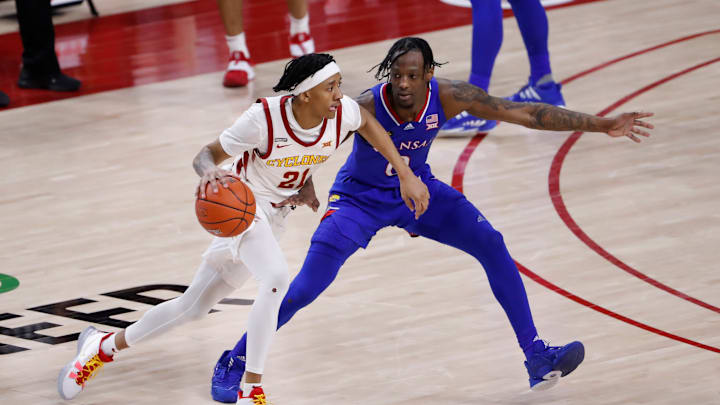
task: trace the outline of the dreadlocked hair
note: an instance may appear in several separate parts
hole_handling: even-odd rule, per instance
[[[395,42],[390,49],[383,61],[371,68],[368,72],[372,72],[373,70],[378,69],[374,77],[378,80],[389,78],[391,65],[401,56],[411,51],[419,51],[423,55],[424,67],[426,71],[434,67],[438,67],[448,62],[441,63],[434,60],[432,51],[428,43],[424,39],[416,37],[405,37]]]
[[[316,73],[328,64],[335,61],[333,57],[329,54],[310,53],[290,61],[285,65],[283,74],[276,86],[272,87],[275,92],[285,91],[292,92],[302,81]]]

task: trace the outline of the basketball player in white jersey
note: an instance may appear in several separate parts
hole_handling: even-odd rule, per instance
[[[277,327],[278,311],[289,284],[288,267],[277,240],[283,227],[284,219],[291,209],[287,204],[308,202],[316,210],[316,204],[297,195],[298,190],[308,181],[316,168],[326,160],[347,134],[357,131],[389,161],[398,173],[404,202],[419,216],[427,209],[429,194],[423,182],[418,179],[400,156],[386,132],[370,113],[340,91],[341,73],[332,56],[325,54],[309,54],[289,62],[275,91],[288,91],[294,95],[260,99],[215,141],[202,148],[193,161],[194,169],[202,177],[197,192],[204,197],[206,187],[216,188],[227,185],[224,177],[232,173],[216,165],[234,156],[232,174],[242,178],[255,194],[257,204],[255,220],[249,229],[238,237],[213,239],[190,286],[180,297],[164,302],[145,313],[140,320],[118,333],[102,332],[90,326],[79,337],[77,354],[61,371],[58,378],[58,392],[63,399],[72,399],[84,389],[86,383],[105,363],[113,361],[114,354],[149,338],[158,336],[178,325],[205,316],[215,304],[238,288],[252,275],[258,280],[259,290],[249,316],[246,379],[238,401],[240,405],[265,404],[265,395],[260,383],[268,351]]]

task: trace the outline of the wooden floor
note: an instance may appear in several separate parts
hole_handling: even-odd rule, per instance
[[[503,235],[514,258],[523,266],[526,286],[540,336],[555,345],[581,339],[587,350],[585,363],[558,386],[542,394],[529,391],[520,351],[505,316],[491,294],[482,268],[469,256],[427,240],[412,239],[399,229],[382,230],[367,248],[351,258],[329,290],[278,333],[267,364],[265,387],[275,405],[344,404],[408,405],[423,404],[720,404],[720,278],[718,271],[720,236],[720,117],[720,30],[720,4],[714,0],[607,1],[550,11],[552,67],[558,81],[597,68],[566,83],[563,91],[570,108],[588,112],[655,111],[653,136],[643,144],[586,133],[570,146],[568,133],[539,132],[503,123],[478,144],[468,145],[470,139],[438,139],[429,157],[436,176],[461,188]],[[197,181],[190,162],[199,148],[219,135],[258,95],[269,95],[285,60],[257,65],[257,79],[248,89],[223,90],[219,72],[14,109],[0,112],[0,255],[3,273],[18,278],[21,286],[0,296],[0,349],[29,349],[0,355],[0,404],[59,404],[55,381],[58,371],[75,353],[75,341],[52,345],[32,333],[59,337],[79,332],[89,324],[77,315],[121,307],[132,311],[111,316],[115,320],[136,321],[149,305],[102,294],[153,284],[187,285],[210,238],[198,225],[193,213],[193,189]],[[121,353],[74,402],[80,404],[211,404],[208,379],[221,350],[231,347],[243,331],[249,307],[221,304],[205,319]],[[515,21],[505,20],[505,37],[490,91],[505,96],[524,84],[528,70],[524,48]],[[367,70],[382,59],[392,40],[333,50],[344,72],[344,91],[353,96],[374,83]],[[469,72],[470,26],[423,34],[446,65],[436,70],[437,76],[464,79]],[[301,208],[291,215],[282,245],[293,273],[298,271],[320,215]],[[346,146],[313,176],[321,200],[350,149]],[[231,297],[253,299],[256,284],[251,282]],[[59,303],[82,298],[95,301],[58,311]],[[178,293],[157,290],[145,295],[168,299]],[[40,311],[53,303],[54,315]]]

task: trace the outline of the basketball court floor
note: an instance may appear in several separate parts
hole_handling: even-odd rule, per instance
[[[505,315],[493,297],[480,264],[457,250],[386,228],[345,264],[333,286],[277,333],[267,364],[264,387],[275,405],[344,404],[411,405],[422,404],[719,404],[720,396],[720,276],[718,272],[720,237],[720,3],[714,0],[579,1],[549,10],[551,65],[570,109],[610,115],[633,110],[654,111],[652,136],[640,144],[599,134],[535,131],[506,123],[473,138],[437,138],[428,158],[437,177],[462,190],[502,234],[520,268],[540,335],[554,345],[580,339],[586,345],[586,362],[549,392],[530,392],[522,355]],[[198,180],[190,164],[199,148],[212,140],[258,97],[270,95],[287,59],[284,2],[246,0],[249,46],[256,61],[257,78],[248,88],[231,90],[221,87],[226,51],[219,16],[213,1],[94,1],[102,15],[93,21],[86,6],[67,8],[56,19],[58,53],[66,72],[85,81],[81,94],[20,91],[14,86],[21,52],[14,19],[0,18],[0,86],[15,103],[0,112],[0,400],[2,404],[60,404],[55,385],[58,371],[75,353],[76,335],[89,324],[111,331],[135,321],[152,305],[177,295],[189,282],[211,237],[195,221],[193,192]],[[368,70],[381,61],[394,40],[407,34],[426,38],[443,64],[436,76],[464,80],[470,71],[470,10],[436,1],[310,0],[311,27],[319,50],[333,53],[344,72],[343,92],[353,97],[376,82]],[[80,404],[212,404],[208,381],[220,352],[232,346],[243,331],[256,286],[251,281],[202,320],[118,354],[74,402]],[[526,82],[528,59],[513,17],[504,20],[504,40],[490,88],[492,95],[510,95]],[[302,206],[290,215],[282,245],[293,275],[298,271],[320,215]],[[313,178],[321,202],[350,149],[348,142]],[[1,1],[0,15],[13,14],[13,2]]]

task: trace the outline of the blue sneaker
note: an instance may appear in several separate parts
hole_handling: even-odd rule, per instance
[[[524,86],[516,93],[506,98],[511,101],[518,102],[531,102],[551,104],[560,107],[565,107],[565,102],[561,92],[561,85],[554,82],[555,81],[551,81],[538,86],[538,85],[530,82]]]
[[[231,356],[231,351],[228,350],[223,352],[215,367],[211,381],[211,393],[213,400],[224,403],[236,403],[238,399],[238,392],[240,389],[239,385],[245,370],[245,361],[244,357],[235,357]]]
[[[485,120],[471,115],[465,111],[464,111],[447,121],[441,128],[438,134],[439,137],[473,136],[480,132],[486,132],[497,126],[497,121],[493,120]]]
[[[536,340],[530,350],[534,352],[525,363],[529,376],[530,389],[537,391],[549,389],[557,383],[560,377],[564,377],[572,372],[584,360],[584,347],[581,342],[576,341],[560,347],[549,346],[543,340]]]

